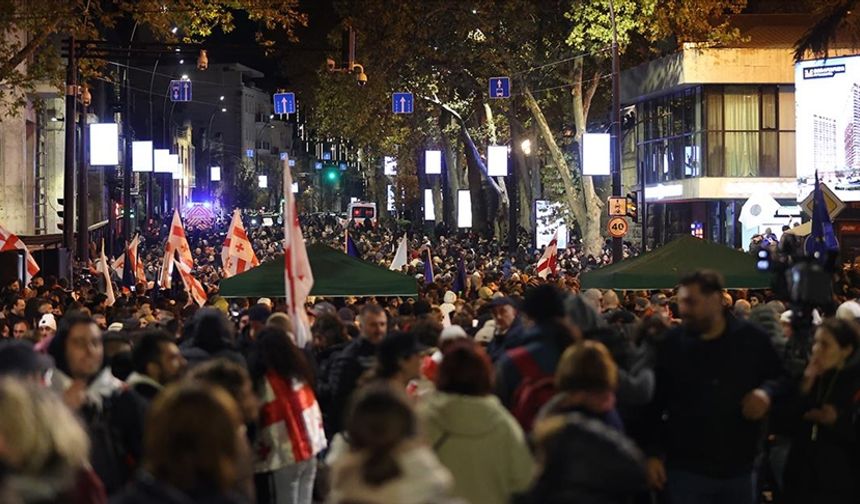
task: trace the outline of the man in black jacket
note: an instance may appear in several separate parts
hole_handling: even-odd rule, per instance
[[[172,337],[162,330],[153,329],[146,331],[140,339],[132,354],[134,370],[126,380],[127,384],[142,397],[151,402],[164,386],[181,378],[187,366],[186,361]]]
[[[650,483],[656,489],[665,489],[672,504],[698,503],[717,504],[750,504],[754,503],[753,464],[763,437],[764,419],[770,409],[771,401],[782,389],[783,373],[779,359],[765,334],[757,328],[726,313],[721,304],[723,282],[718,272],[700,271],[683,278],[678,291],[680,314],[685,324],[670,331],[658,349],[655,398],[649,410],[648,469]]]
[[[327,437],[331,437],[342,429],[343,417],[348,401],[352,393],[356,388],[360,378],[363,374],[374,366],[377,346],[387,332],[387,316],[385,312],[380,306],[373,304],[366,304],[360,312],[360,336],[347,345],[335,358],[331,365],[330,374],[327,378],[331,391],[331,402],[329,410],[324,412]]]

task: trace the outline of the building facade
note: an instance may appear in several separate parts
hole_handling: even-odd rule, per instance
[[[630,189],[644,189],[644,233],[649,249],[685,234],[691,234],[738,248],[746,246],[751,235],[764,229],[747,229],[738,220],[744,203],[755,194],[768,193],[782,206],[771,222],[777,231],[782,223],[801,220],[797,203],[794,74],[793,45],[808,25],[808,17],[790,15],[768,16],[739,16],[736,22],[744,39],[733,46],[709,47],[686,44],[676,53],[622,72],[622,103],[635,108],[636,124],[625,153],[625,168],[636,175],[624,179],[636,181]],[[835,164],[837,148],[853,148],[856,136],[852,127],[845,131],[836,131],[836,121],[818,116],[815,120],[814,163],[823,167]]]

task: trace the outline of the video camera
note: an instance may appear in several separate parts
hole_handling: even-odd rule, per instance
[[[772,288],[778,299],[788,304],[791,311],[792,338],[787,341],[784,358],[786,366],[792,374],[798,376],[803,373],[811,353],[814,327],[812,313],[817,308],[832,312],[833,294],[833,285],[832,280],[837,258],[834,252],[823,258],[805,254],[799,237],[792,235],[785,235],[775,248],[763,248],[757,251],[757,269],[772,273]]]

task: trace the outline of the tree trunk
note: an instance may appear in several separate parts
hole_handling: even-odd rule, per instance
[[[457,145],[452,145],[451,139],[444,133],[441,135],[445,160],[445,172],[448,192],[446,200],[450,202],[445,208],[444,220],[450,229],[456,229],[457,225],[456,221],[457,213],[456,207],[457,203],[458,193],[461,187],[462,173],[459,162]],[[458,143],[455,139],[454,144]]]
[[[506,182],[504,177],[496,177],[495,180],[498,187],[498,202],[493,227],[495,238],[501,241],[507,237],[507,233],[512,232],[509,228],[509,222],[510,202],[506,186]],[[494,145],[497,144],[497,136],[494,118],[492,110],[486,101],[483,105],[489,133],[489,142]]]
[[[536,145],[535,150],[527,157],[521,147],[522,141],[528,137],[524,135],[524,130],[522,124],[514,118],[511,122],[512,142],[512,150],[514,154],[514,168],[517,174],[517,190],[519,195],[518,216],[518,226],[528,231],[530,235],[534,232],[531,213],[532,205],[534,198],[531,185],[530,162],[532,158],[536,156]]]
[[[603,243],[599,227],[599,217],[602,206],[594,191],[594,187],[590,177],[578,177],[580,181],[579,188],[575,185],[570,169],[563,153],[555,139],[547,121],[539,105],[529,89],[525,88],[525,98],[526,104],[537,124],[539,132],[547,147],[555,167],[558,172],[564,188],[564,203],[573,216],[580,229],[582,236],[584,253],[588,255],[598,256],[601,252]]]

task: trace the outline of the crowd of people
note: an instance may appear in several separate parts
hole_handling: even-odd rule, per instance
[[[522,244],[514,253],[492,240],[436,232],[430,237],[411,232],[407,273],[417,277],[420,294],[414,298],[309,298],[306,308],[312,342],[297,346],[289,316],[280,299],[224,299],[217,294],[222,236],[208,230],[187,230],[197,276],[209,292],[207,304],[199,307],[178,282],[169,292],[156,287],[162,248],[153,231],[140,250],[150,284],[120,290],[110,307],[97,276],[82,270],[73,285],[48,275],[1,288],[0,359],[0,503],[140,503],[523,504],[655,502],[680,503],[828,502],[860,503],[860,304],[857,293],[842,286],[834,295],[835,313],[815,312],[813,329],[807,335],[788,307],[769,291],[725,290],[719,273],[700,270],[681,279],[676,289],[650,292],[579,289],[578,273],[609,258],[582,256],[575,245],[559,255],[560,273],[541,280],[533,271],[538,255]],[[404,230],[366,226],[351,231],[363,259],[389,266]],[[344,232],[335,219],[318,217],[303,222],[305,237],[343,248]],[[249,228],[248,236],[261,262],[279,253],[280,233],[276,228]],[[810,350],[797,370],[788,350],[807,340]],[[434,281],[423,281],[424,261],[433,261]],[[456,287],[462,269],[468,280]]]

